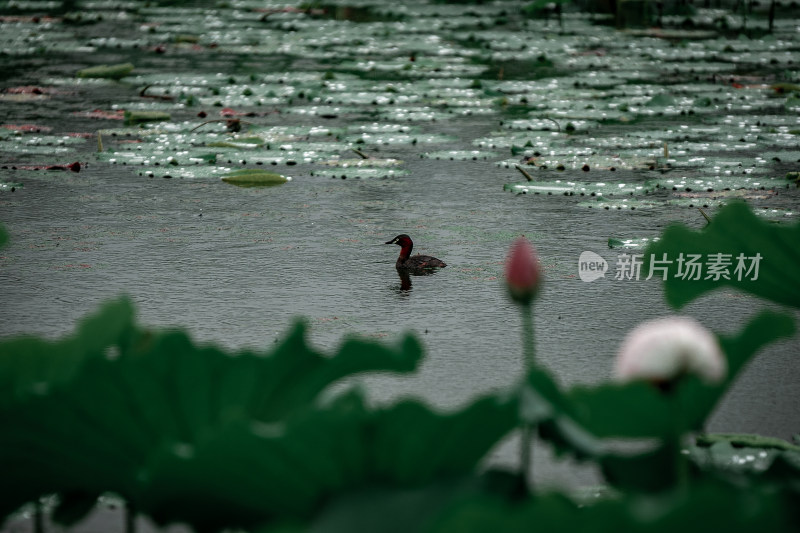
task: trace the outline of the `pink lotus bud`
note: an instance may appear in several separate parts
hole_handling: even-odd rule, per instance
[[[537,294],[542,275],[538,257],[532,244],[524,237],[520,237],[512,244],[505,265],[505,274],[506,282],[511,298],[519,303],[529,304]]]
[[[661,385],[670,383],[684,374],[692,373],[709,383],[718,382],[723,379],[727,371],[727,362],[714,335],[694,319],[686,317],[669,317],[645,322],[639,325],[628,334],[621,346],[615,361],[615,375],[621,381],[644,380]]]

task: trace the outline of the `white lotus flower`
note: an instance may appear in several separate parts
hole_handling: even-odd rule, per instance
[[[644,322],[631,331],[622,343],[615,362],[615,376],[621,381],[643,380],[658,383],[667,383],[687,373],[695,374],[705,381],[710,383],[722,381],[727,371],[727,363],[716,338],[713,334],[694,319],[686,317],[670,317]]]

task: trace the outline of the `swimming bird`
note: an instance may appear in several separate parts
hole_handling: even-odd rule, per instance
[[[425,273],[440,268],[447,267],[444,262],[432,256],[418,254],[413,256],[411,254],[413,247],[413,240],[406,234],[400,234],[384,244],[396,244],[402,247],[396,263],[396,269],[407,271],[414,273]]]

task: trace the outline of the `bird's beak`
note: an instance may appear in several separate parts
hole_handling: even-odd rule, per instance
[[[393,238],[392,240],[385,242],[385,244],[393,244],[395,240]]]

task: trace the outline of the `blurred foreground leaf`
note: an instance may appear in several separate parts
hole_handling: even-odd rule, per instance
[[[52,341],[30,336],[0,341],[0,409],[10,408],[13,403],[33,394],[45,394],[55,385],[67,382],[75,376],[88,359],[105,358],[107,354],[120,352],[120,346],[127,344],[133,332],[133,308],[128,300],[118,300],[104,304],[98,313],[83,320],[74,335],[58,341]]]
[[[483,495],[464,499],[450,506],[440,517],[435,526],[424,531],[432,533],[483,533],[539,531],[547,532],[578,531],[585,533],[676,533],[703,533],[710,527],[716,531],[750,533],[754,531],[791,532],[796,523],[791,502],[773,491],[759,487],[740,487],[719,482],[706,481],[692,486],[685,491],[670,491],[657,495],[624,494],[600,499],[589,504],[579,504],[560,494],[542,494],[532,499],[517,503],[502,501],[494,497]]]
[[[672,307],[679,308],[708,291],[723,286],[729,286],[775,302],[800,308],[800,223],[793,226],[775,225],[759,218],[743,203],[731,203],[721,209],[707,226],[698,232],[681,225],[669,226],[659,241],[651,244],[645,251],[643,271],[649,272],[652,257],[659,262],[664,256],[675,265],[682,253],[687,260],[689,254],[700,254],[700,263],[706,265],[721,253],[720,260],[728,262],[727,276],[717,280],[706,271],[701,272],[697,280],[693,274],[684,279],[675,275],[676,270],[671,269],[664,283],[666,299]],[[744,270],[737,270],[740,260]]]
[[[85,512],[86,495],[116,492],[141,507],[145,496],[154,492],[151,482],[152,468],[166,455],[207,448],[214,442],[226,442],[230,464],[238,464],[252,437],[223,440],[236,427],[281,421],[303,412],[315,412],[319,393],[342,378],[369,371],[413,372],[422,356],[421,345],[408,335],[394,348],[351,338],[332,357],[315,352],[305,342],[305,326],[299,322],[272,353],[227,353],[217,348],[196,345],[181,331],[152,332],[139,330],[134,323],[131,302],[122,299],[104,305],[98,313],[84,320],[74,335],[58,341],[27,337],[0,341],[0,468],[6,481],[0,488],[0,515],[4,516],[26,502],[54,492],[65,496],[57,518],[69,523]],[[326,442],[325,423],[317,423],[312,444]],[[279,488],[289,483],[280,476],[269,481]],[[183,486],[164,484],[177,490],[189,490]],[[240,473],[250,475],[253,464]],[[271,460],[282,461],[281,455],[273,455]]]

